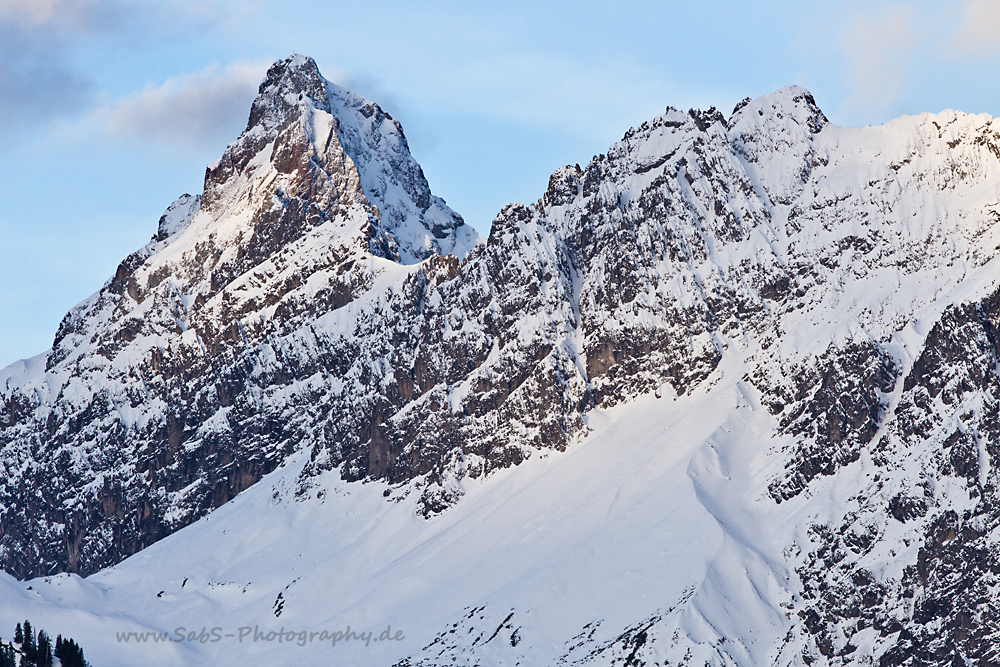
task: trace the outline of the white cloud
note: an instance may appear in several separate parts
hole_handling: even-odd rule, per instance
[[[234,62],[224,68],[210,66],[197,73],[172,77],[160,85],[150,87],[115,101],[99,112],[109,133],[116,137],[125,137],[176,144],[198,145],[215,140],[233,140],[245,123],[251,103],[268,66],[268,62]]]
[[[44,41],[48,39],[63,39],[93,32],[105,32],[121,28],[144,11],[150,11],[146,0],[48,0],[0,0],[0,19],[31,33]]]
[[[961,22],[953,35],[952,44],[956,51],[979,53],[995,51],[1000,49],[1000,4],[995,0],[970,0],[963,6]]]
[[[0,0],[0,16],[20,24],[30,26],[36,26],[46,23],[56,15],[56,8],[68,4],[63,0]]]
[[[913,51],[917,41],[912,12],[908,6],[884,7],[879,10],[861,10],[852,15],[847,21],[841,33],[841,47],[848,60],[845,78],[850,93],[844,103],[845,111],[849,114],[878,114],[887,110],[897,101],[900,91],[908,76],[913,62]]]
[[[94,85],[88,73],[76,70],[68,52],[78,40],[80,32],[76,25],[92,3],[85,0],[0,0],[0,150],[15,141],[19,133],[57,117],[75,112],[85,106],[91,95]]]

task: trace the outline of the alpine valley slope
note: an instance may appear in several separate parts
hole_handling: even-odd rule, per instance
[[[806,91],[794,86],[737,106],[732,115],[672,109],[635,129],[587,166],[557,170],[537,204],[505,206],[484,242],[431,193],[396,123],[377,106],[325,81],[309,58],[295,56],[271,67],[243,134],[207,172],[204,194],[175,201],[150,244],[128,258],[100,292],[68,313],[49,352],[0,371],[3,479],[0,494],[0,629],[28,616],[39,625],[79,639],[99,664],[213,664],[236,655],[248,665],[287,661],[379,665],[1000,664],[1000,537],[995,460],[1000,442],[1000,129],[991,118],[946,111],[859,129],[832,127]],[[349,625],[377,631],[389,623],[406,633],[400,642],[284,643],[118,643],[115,631],[252,626],[319,630]]]

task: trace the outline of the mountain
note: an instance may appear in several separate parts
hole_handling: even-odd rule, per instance
[[[151,242],[125,259],[105,287],[65,315],[42,367],[5,377],[3,525],[0,564],[20,577],[66,570],[85,574],[121,560],[223,503],[261,478],[322,430],[333,409],[347,411],[343,374],[367,350],[345,349],[334,331],[317,330],[318,319],[393,281],[427,270],[414,263],[443,252],[464,256],[481,240],[441,199],[433,196],[418,164],[411,158],[401,126],[374,104],[322,79],[313,60],[299,56],[274,64],[261,85],[245,131],[206,172],[204,194],[181,197],[167,209]],[[347,364],[333,375],[323,370],[327,364]]]
[[[301,628],[410,623],[399,643],[332,647],[357,664],[412,666],[493,664],[934,665],[999,663],[997,506],[1000,290],[1000,129],[991,118],[946,111],[859,129],[832,126],[807,91],[794,86],[741,104],[730,114],[668,108],[582,167],[560,168],[537,203],[506,205],[483,241],[430,191],[397,123],[377,106],[324,80],[311,59],[296,56],[271,66],[242,135],[206,173],[204,194],[172,203],[150,243],[126,259],[103,289],[67,314],[48,353],[1,370],[0,565],[32,589],[4,574],[5,595],[85,636],[94,619],[112,615],[131,631],[267,622]],[[223,645],[142,645],[148,665],[220,660]],[[122,648],[109,639],[87,651],[113,665]],[[257,643],[250,660],[271,664],[282,655],[275,645]],[[305,664],[328,662],[330,648],[306,642]]]

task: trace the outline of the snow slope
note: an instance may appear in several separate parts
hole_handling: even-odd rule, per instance
[[[326,665],[332,657],[353,664],[390,664],[410,654],[420,655],[429,638],[464,617],[464,607],[485,607],[472,622],[479,632],[493,631],[510,611],[521,641],[512,647],[508,631],[484,655],[504,664],[522,655],[522,663],[548,664],[569,651],[568,641],[589,623],[601,623],[590,644],[614,638],[633,619],[653,614],[669,603],[695,610],[704,597],[690,592],[727,580],[716,561],[730,559],[734,539],[700,499],[706,448],[738,449],[742,430],[753,424],[762,433],[772,420],[739,382],[676,400],[646,396],[632,404],[590,415],[595,432],[567,451],[536,458],[480,481],[466,481],[466,497],[450,511],[426,521],[417,517],[411,487],[346,483],[327,472],[307,500],[291,494],[300,461],[292,461],[206,518],[161,541],[120,564],[85,579],[65,574],[20,583],[5,575],[0,628],[30,616],[37,625],[82,638],[89,659],[96,664],[208,664],[227,657],[265,664],[288,659],[289,647],[259,642],[177,643],[134,646],[117,643],[115,632],[158,630],[170,633],[177,627],[221,626],[228,632],[247,625],[315,630],[347,626],[368,630],[390,625],[406,633],[404,641],[362,646],[355,642],[294,647],[297,662]],[[279,617],[274,610],[279,592],[285,601]],[[773,595],[782,595],[771,574]]]

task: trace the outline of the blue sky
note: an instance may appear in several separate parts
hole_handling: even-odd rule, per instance
[[[259,80],[271,61],[297,52],[315,57],[326,77],[378,102],[400,121],[433,189],[484,235],[503,203],[538,199],[552,171],[565,164],[586,163],[635,125],[662,112],[665,106],[731,109],[738,102],[796,82],[811,90],[831,121],[844,125],[879,124],[901,114],[949,109],[1000,114],[1000,4],[994,0],[946,2],[638,2],[512,2],[496,3],[351,1],[0,0],[0,366],[46,350],[65,311],[98,289],[127,254],[148,241],[164,208],[183,192],[200,193],[204,169],[243,128]]]

